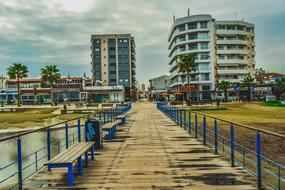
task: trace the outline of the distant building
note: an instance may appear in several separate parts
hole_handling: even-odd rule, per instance
[[[157,77],[149,80],[149,95],[151,99],[155,97],[158,94],[162,92],[164,92],[168,91],[169,85],[169,76],[165,75],[163,75],[158,77]]]
[[[170,81],[171,92],[181,92],[181,87],[187,84],[187,78],[185,73],[179,73],[177,64],[179,61],[179,56],[191,53],[196,54],[196,61],[198,64],[195,72],[191,73],[190,81],[192,92],[192,100],[198,100],[215,99],[215,85],[223,80],[227,80],[231,82],[233,86],[238,87],[241,80],[250,75],[254,78],[255,58],[254,25],[247,22],[237,20],[217,21],[209,14],[202,14],[200,15],[191,15],[181,18],[175,19],[170,32],[168,40],[169,44],[169,53]],[[238,93],[231,89],[234,93]]]
[[[60,78],[57,84],[52,90],[53,96],[53,100],[58,103],[69,102],[73,102],[80,101],[80,93],[83,89],[84,82],[84,78],[82,77],[63,77],[61,78]]]
[[[143,84],[145,83],[141,84],[140,97],[141,98],[145,98],[146,97],[146,93],[145,84]]]
[[[35,104],[42,103],[40,104],[46,103],[50,103],[50,94],[51,92],[49,87],[45,86],[45,84],[43,84],[41,79],[37,78],[25,78],[19,80],[20,84],[20,97],[22,104]],[[17,101],[18,93],[18,87],[17,89],[18,84],[16,79],[7,79],[6,82],[6,86],[4,92],[4,98],[5,104],[15,103]]]
[[[268,72],[267,72],[263,70],[257,70],[255,74],[256,81],[258,85],[267,84],[275,84],[281,81],[283,77],[284,78],[285,78],[285,74],[280,73]]]
[[[91,38],[92,76],[97,85],[99,83],[104,86],[117,86],[121,85],[125,87],[125,92],[126,100],[136,99],[136,61],[135,54],[136,56],[135,47],[135,43],[134,38],[129,34],[104,34],[100,35],[92,35]]]
[[[121,102],[125,101],[125,91],[123,86],[86,86],[84,90],[88,95],[88,101],[91,102],[101,103],[106,102]]]

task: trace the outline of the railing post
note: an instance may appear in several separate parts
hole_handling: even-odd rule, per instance
[[[257,164],[257,174],[258,186],[258,190],[261,190],[262,188],[262,170],[261,163],[262,165],[261,160],[261,142],[259,130],[256,135],[256,148]]]
[[[281,167],[279,162],[278,164],[278,190],[282,189],[281,188]]]
[[[197,140],[198,136],[198,116],[196,112],[195,114],[195,137]]]
[[[68,147],[69,141],[68,138],[69,140],[68,135],[68,124],[66,121],[65,128],[66,142],[66,150]]]
[[[235,157],[234,153],[235,149],[235,145],[233,144],[235,144],[234,139],[234,128],[233,124],[231,124],[230,131],[230,137],[231,151],[231,166],[234,167],[235,165]]]
[[[106,114],[104,110],[103,112],[103,119],[104,125],[106,122]]]
[[[176,122],[178,126],[179,124],[179,110],[180,109],[176,108]]]
[[[18,167],[18,184],[19,190],[22,190],[22,150],[21,141],[20,137],[18,137],[17,142],[17,151]]]
[[[217,121],[215,118],[214,123],[214,132],[215,146],[215,154],[218,154],[218,132]]]
[[[48,162],[51,158],[51,149],[50,134],[50,128],[47,128],[47,156]]]
[[[35,163],[36,171],[38,171],[38,155],[36,150],[35,155]]]
[[[191,127],[192,129],[191,122],[191,112],[192,111],[188,110],[188,129],[190,134],[191,132]]]
[[[207,124],[206,117],[204,114],[203,119],[203,142],[205,146],[207,142],[206,137],[207,133],[206,128]]]
[[[81,125],[80,120],[79,118],[77,122],[78,132],[78,142],[81,142]]]
[[[184,129],[186,130],[187,129],[187,125],[185,124],[187,124],[186,119],[186,110],[183,110],[184,115],[183,113],[184,117]]]
[[[182,117],[182,109],[180,109],[179,113],[180,111],[180,120],[179,124],[180,122],[180,127],[184,126],[183,125],[183,124],[182,120],[183,122]]]

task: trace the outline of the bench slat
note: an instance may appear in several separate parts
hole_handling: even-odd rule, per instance
[[[52,161],[58,161],[63,159],[69,151],[71,151],[75,150],[78,146],[80,144],[76,143],[78,144],[74,144],[70,146],[69,147],[69,148],[64,150],[60,153],[54,157],[49,161],[47,163],[51,162]]]
[[[67,149],[60,153],[60,154],[53,158],[44,165],[55,164],[72,163],[85,152],[89,149],[94,145],[94,142],[80,142],[82,143],[78,143],[74,145],[73,145]]]
[[[118,120],[113,121],[115,122],[104,124],[102,127],[102,129],[109,129],[119,124],[121,122]]]
[[[67,159],[67,161],[74,162],[76,160],[78,160],[76,159],[82,155],[94,145],[94,142],[92,143],[87,144],[83,149],[82,149],[78,152],[76,153],[78,154],[74,154]]]

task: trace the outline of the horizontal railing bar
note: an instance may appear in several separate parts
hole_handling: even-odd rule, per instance
[[[249,129],[254,131],[258,131],[266,134],[275,136],[283,138],[285,138],[285,134],[280,134],[275,132],[269,131],[262,129],[261,129],[247,125],[235,122],[221,118],[207,114],[200,112],[194,112],[192,113],[196,113],[200,115],[201,115],[222,121],[238,126]]]
[[[46,129],[54,127],[61,124],[65,124],[67,122],[73,121],[79,119],[84,118],[89,115],[88,114],[78,117],[66,120],[67,121],[58,122],[58,123],[43,127],[37,128],[38,129],[33,129],[20,133],[6,137],[0,139],[0,142],[7,141],[5,140],[10,140],[16,138],[18,138],[25,135],[36,132]]]

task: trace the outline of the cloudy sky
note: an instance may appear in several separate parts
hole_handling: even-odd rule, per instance
[[[257,67],[262,67],[269,70],[285,72],[285,0],[160,0],[0,0],[0,72],[5,74],[7,66],[14,62],[21,62],[29,66],[31,77],[39,76],[39,69],[48,64],[59,64],[63,75],[71,74],[81,76],[85,73],[91,76],[90,40],[90,34],[115,33],[130,33],[135,37],[137,49],[137,72],[139,83],[147,82],[149,78],[168,73],[167,38],[172,22],[173,13],[178,17],[186,16],[187,8],[191,8],[191,14],[199,14],[208,13],[217,19],[234,19],[237,12],[237,18],[256,24],[256,59]]]

